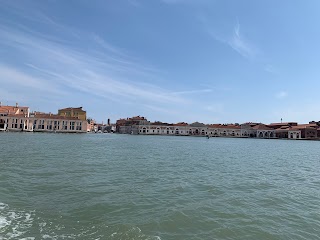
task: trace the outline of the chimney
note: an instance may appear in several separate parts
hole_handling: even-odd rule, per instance
[[[0,107],[2,107],[2,102],[0,102]]]
[[[110,125],[110,119],[108,118],[107,124]]]
[[[18,103],[16,103],[16,107],[18,107]]]

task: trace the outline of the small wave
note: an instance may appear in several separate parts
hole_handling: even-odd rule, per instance
[[[67,227],[70,223],[70,219],[64,219],[59,217],[59,219],[48,219],[39,212],[31,211],[26,211],[15,209],[3,203],[0,203],[0,240],[7,240],[18,239],[25,240],[46,239],[50,240],[61,239],[94,239],[98,240],[107,238],[113,240],[127,239],[144,240],[161,240],[160,236],[154,236],[144,233],[139,227],[130,225],[119,225],[109,226],[103,223],[98,225],[93,224],[83,225],[78,222],[71,230]]]
[[[1,216],[0,217],[0,232],[1,234],[1,229],[5,228],[6,226],[10,225],[10,221],[8,221],[5,217]]]
[[[7,204],[1,203],[0,204],[0,232],[4,238],[9,240],[12,239],[17,239],[17,238],[25,240],[32,240],[36,239],[32,237],[23,237],[22,235],[31,227],[33,220],[32,212],[16,211],[12,210]]]
[[[0,202],[0,211],[3,210],[8,207],[8,205]]]
[[[113,232],[109,237],[114,240],[119,239],[129,239],[146,240],[160,240],[162,239],[158,236],[150,236],[143,233],[139,227],[134,227],[122,226],[117,229],[117,231]]]

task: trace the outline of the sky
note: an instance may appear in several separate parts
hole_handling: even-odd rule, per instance
[[[59,108],[81,106],[87,111],[87,115],[99,122],[106,122],[109,117],[114,123],[117,119],[140,115],[152,121],[175,122],[231,123],[258,122],[267,123],[285,121],[296,121],[302,123],[320,120],[320,66],[320,0],[281,0],[78,0],[23,0],[0,0],[0,101],[6,105],[14,105],[17,101],[20,105],[29,106],[31,110],[56,113]]]

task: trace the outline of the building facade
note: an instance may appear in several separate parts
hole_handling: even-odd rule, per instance
[[[320,139],[320,122],[316,122],[312,121],[307,124],[299,124],[295,122],[279,123],[272,123],[268,125],[260,123],[255,123],[251,122],[240,124],[211,124],[207,125],[202,123],[197,122],[190,124],[182,122],[174,124],[159,122],[151,122],[143,117],[138,116],[133,118],[121,119],[118,120],[116,126],[116,132],[123,134],[155,135],[187,136],[196,136],[219,137],[257,138],[268,139],[282,138],[287,139]]]
[[[87,118],[86,113],[87,112],[83,110],[82,107],[74,108],[70,107],[68,108],[60,109],[58,110],[58,114],[59,116],[70,117],[77,118],[81,120],[86,120]]]
[[[80,133],[87,132],[87,121],[83,120],[78,117],[71,117],[63,116],[56,114],[35,112],[31,113],[30,112],[28,107],[19,108],[10,106],[0,106],[0,131],[14,131],[37,132],[43,132]]]

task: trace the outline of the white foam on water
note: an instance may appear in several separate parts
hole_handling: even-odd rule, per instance
[[[8,238],[9,239],[15,239],[25,233],[22,231],[17,230],[18,226],[16,226],[12,228],[12,232],[6,234],[6,235]]]
[[[23,236],[26,232],[28,228],[32,227],[33,217],[33,212],[17,211],[10,209],[9,205],[2,203],[0,203],[0,231],[2,235],[3,238],[7,240],[14,239],[29,240],[33,240],[36,238],[32,237],[25,237]]]
[[[30,213],[26,213],[25,217],[25,221],[28,222],[34,220],[31,218],[31,214]]]
[[[6,219],[5,217],[1,216],[0,217],[0,230],[5,227],[9,225],[10,225],[11,221]]]
[[[42,236],[42,239],[55,239],[51,236],[46,234]]]

